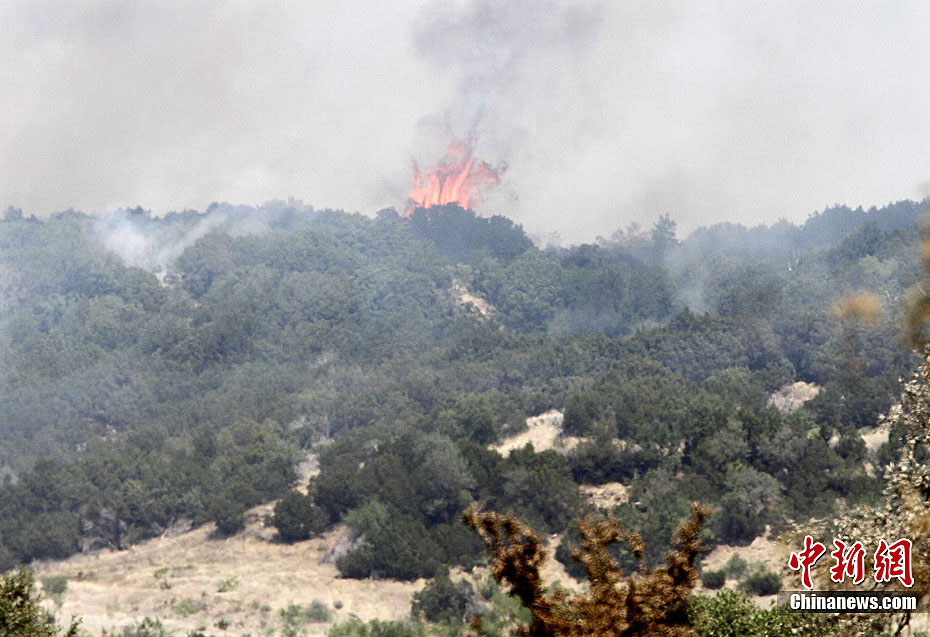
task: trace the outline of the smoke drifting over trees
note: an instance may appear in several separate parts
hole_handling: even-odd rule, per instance
[[[128,210],[122,209],[98,215],[93,220],[91,234],[98,239],[104,248],[120,257],[126,265],[142,268],[163,276],[182,254],[199,240],[214,231],[233,237],[264,233],[273,228],[296,228],[304,224],[308,218],[313,216],[313,209],[298,202],[270,202],[258,208],[225,204],[213,204],[202,214],[192,211],[171,214],[157,219],[141,209]]]
[[[39,4],[17,0],[0,7],[0,87],[7,96],[0,158],[0,206],[15,205],[41,217],[70,207],[93,212],[140,205],[159,214],[172,210],[202,209],[215,200],[252,204],[288,195],[325,206],[372,212],[388,206],[403,208],[411,183],[410,156],[435,159],[445,146],[444,128],[463,136],[480,113],[480,152],[490,163],[508,161],[507,179],[481,212],[507,215],[534,232],[559,232],[567,242],[589,241],[635,221],[647,226],[669,212],[684,233],[715,222],[772,223],[782,216],[794,222],[838,201],[867,206],[923,194],[928,123],[920,104],[927,103],[927,6],[909,3],[888,11],[818,2],[777,5],[672,5],[583,2],[410,1],[379,8],[365,1],[318,5],[291,2],[269,7],[215,3],[198,7],[102,2]]]

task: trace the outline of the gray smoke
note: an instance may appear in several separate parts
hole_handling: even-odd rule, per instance
[[[403,208],[409,187],[411,154],[425,165],[440,152],[449,132],[463,137],[480,114],[479,154],[494,165],[505,159],[509,167],[501,188],[479,210],[482,214],[507,213],[533,233],[559,232],[568,242],[589,241],[636,221],[646,228],[665,212],[678,221],[681,234],[725,219],[750,226],[784,217],[794,222],[837,202],[868,207],[923,194],[930,123],[923,106],[930,98],[930,41],[923,32],[930,15],[928,3],[882,5],[807,0],[791,3],[616,2],[575,0],[448,0],[240,3],[161,3],[102,0],[10,0],[0,4],[0,92],[4,97],[0,126],[0,210],[11,204],[39,216],[71,207],[92,212],[140,206],[160,214],[170,210],[201,209],[214,200],[253,204],[290,195],[314,204],[370,213],[388,206]]]
[[[601,33],[603,22],[603,3],[518,0],[511,2],[493,2],[489,0],[473,0],[459,5],[441,1],[432,2],[412,31],[415,53],[426,62],[434,75],[450,80],[456,88],[441,111],[424,116],[419,121],[419,150],[437,154],[450,137],[476,136],[479,141],[477,152],[493,164],[508,164],[526,148],[526,141],[538,132],[535,120],[537,105],[551,97],[553,87],[558,86],[571,68],[584,66]],[[517,210],[514,203],[520,194],[505,181],[503,187],[487,203],[498,212],[513,215]]]
[[[231,236],[240,236],[262,234],[273,228],[296,228],[314,217],[314,209],[298,200],[268,202],[256,208],[225,203],[214,203],[203,213],[188,211],[163,218],[154,217],[145,211],[121,209],[96,215],[91,226],[91,232],[105,249],[119,256],[126,264],[153,272],[163,280],[179,257],[199,240],[212,232],[222,232]]]

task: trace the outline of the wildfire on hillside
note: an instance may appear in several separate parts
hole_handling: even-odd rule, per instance
[[[410,192],[410,202],[407,212],[408,217],[416,208],[428,208],[434,206],[455,203],[466,209],[481,199],[483,188],[498,184],[506,166],[496,169],[486,162],[475,157],[474,152],[475,140],[471,138],[464,141],[454,141],[446,148],[446,155],[434,169],[424,174],[420,170],[414,158],[413,163],[414,185]]]

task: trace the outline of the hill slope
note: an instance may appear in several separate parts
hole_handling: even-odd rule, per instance
[[[291,545],[270,542],[275,530],[264,528],[261,519],[273,509],[267,504],[249,510],[246,531],[224,539],[211,539],[212,523],[174,536],[150,539],[123,551],[106,550],[38,564],[36,577],[67,576],[68,583],[60,609],[52,608],[59,617],[83,616],[82,627],[93,634],[141,621],[145,617],[157,617],[169,628],[185,632],[205,627],[210,634],[224,634],[216,625],[221,620],[228,622],[228,634],[264,634],[267,628],[281,629],[280,611],[295,603],[308,608],[315,600],[323,603],[332,613],[333,621],[344,621],[352,617],[371,619],[398,619],[409,616],[412,595],[423,587],[424,581],[407,582],[343,579],[328,555],[345,540],[346,527],[338,526],[321,537]],[[304,623],[309,635],[323,635],[330,624],[308,622]],[[231,590],[218,592],[225,580]],[[228,583],[232,577],[238,584]]]

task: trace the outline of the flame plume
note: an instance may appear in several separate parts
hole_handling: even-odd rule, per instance
[[[446,157],[442,159],[437,167],[425,174],[421,173],[414,158],[413,163],[414,185],[410,192],[410,204],[407,211],[408,217],[417,207],[428,208],[434,206],[455,203],[466,209],[481,199],[481,188],[498,184],[505,167],[496,169],[487,163],[474,157],[474,139],[463,141],[454,141],[446,148]]]

